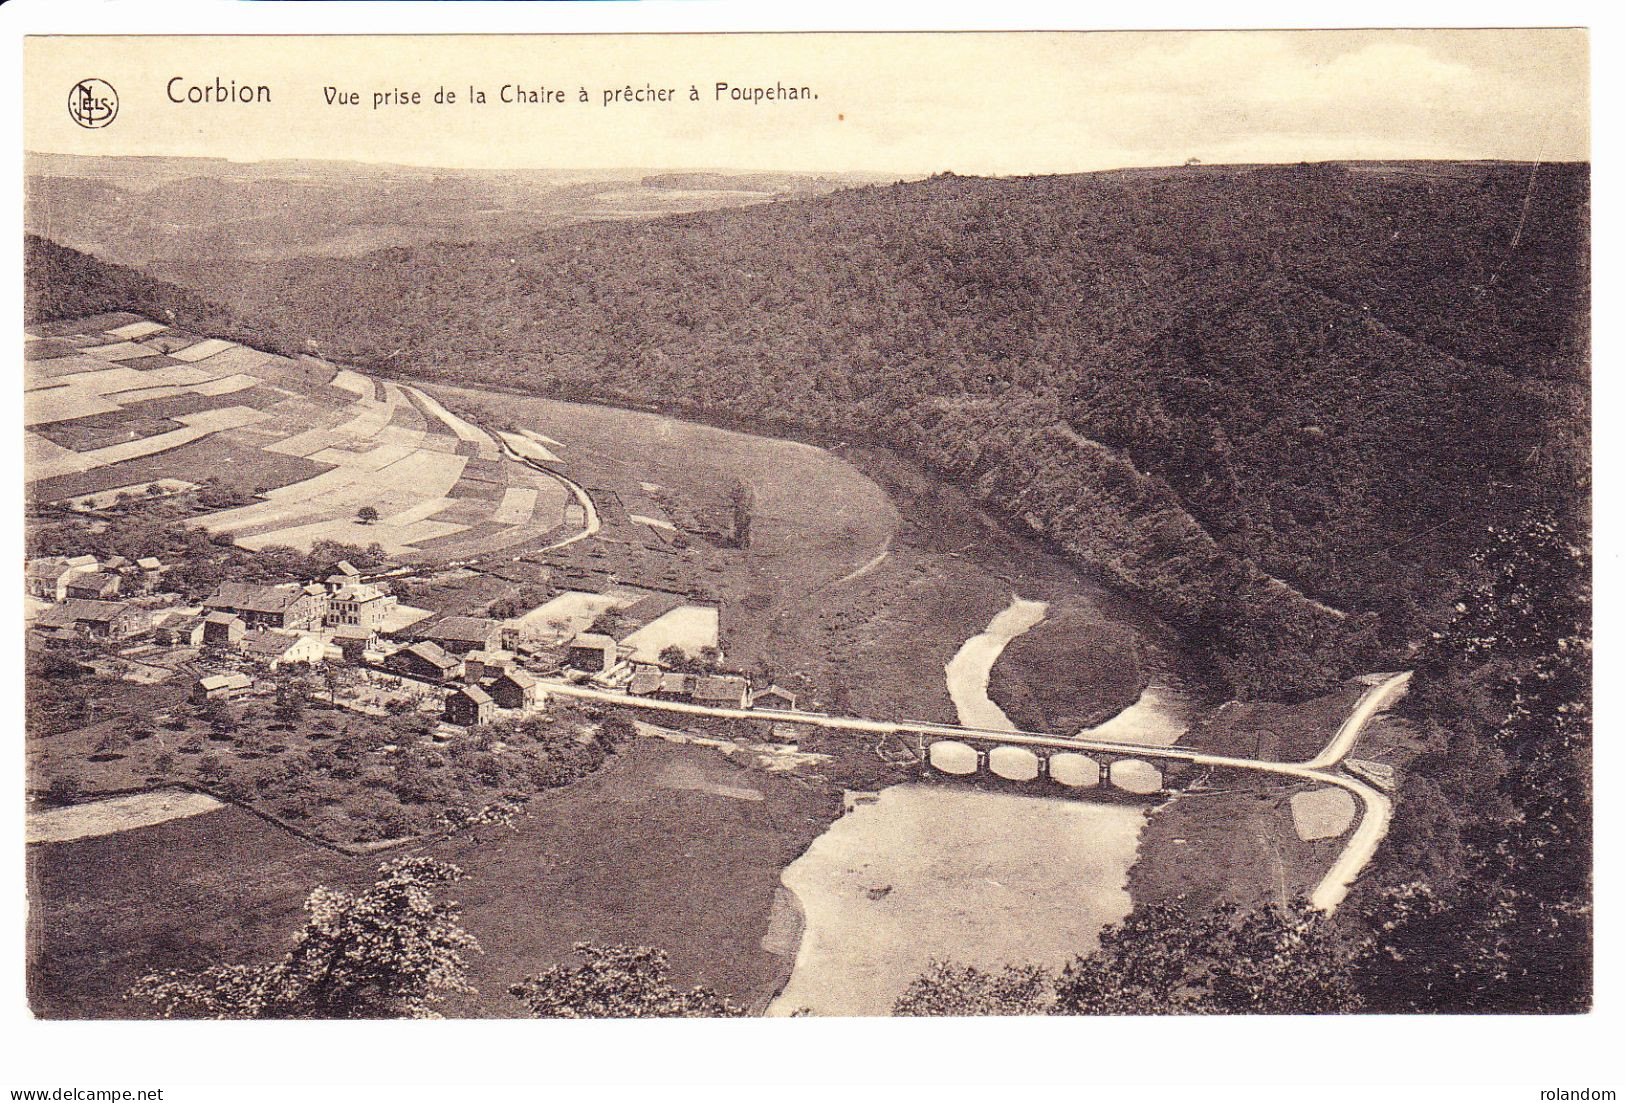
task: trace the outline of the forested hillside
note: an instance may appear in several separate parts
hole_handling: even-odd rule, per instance
[[[1146,171],[1016,180],[952,178],[644,223],[580,225],[498,245],[439,246],[243,271],[202,298],[40,241],[28,242],[30,317],[128,308],[278,348],[315,338],[325,353],[383,371],[644,406],[819,436],[882,442],[964,485],[1010,523],[1027,526],[1160,610],[1236,696],[1296,696],[1351,671],[1414,669],[1403,713],[1422,752],[1401,769],[1394,821],[1373,865],[1323,938],[1269,920],[1254,957],[1323,984],[1311,1006],[1293,988],[1246,1010],[1579,1011],[1590,1005],[1591,663],[1586,166],[1412,163]],[[1110,940],[1113,954],[1169,960],[1161,926],[1141,915]],[[1192,946],[1194,973],[1209,972],[1208,948]],[[1089,1009],[1060,990],[1055,1007]],[[1147,1010],[1172,1006],[1151,987]]]
[[[837,438],[863,435],[908,452],[1148,600],[1212,658],[1218,680],[1241,692],[1291,695],[1405,650],[1448,605],[1461,566],[1489,523],[1511,519],[1531,498],[1574,493],[1584,438],[1587,167],[1410,163],[1138,171],[1008,180],[951,177],[637,224],[586,224],[501,244],[388,250],[353,261],[314,259],[244,273],[219,293],[234,308],[320,340],[325,351],[385,370],[792,426]]]
[[[879,441],[913,455],[1150,602],[1210,658],[1217,680],[1244,694],[1292,695],[1404,651],[1447,609],[1466,559],[1489,523],[1513,520],[1530,500],[1582,493],[1587,175],[1584,166],[1419,164],[1146,171],[1010,180],[944,177],[751,209],[568,228],[502,244],[389,250],[354,261],[315,258],[245,270],[208,290],[238,318],[277,319],[271,343],[314,337],[325,352],[384,370],[642,405]]]
[[[205,296],[153,278],[141,271],[105,262],[33,235],[25,235],[25,323],[64,318],[77,318],[103,312],[128,311],[163,321],[200,334],[240,340],[267,350],[291,354],[299,351],[300,342],[287,336],[277,327],[258,319],[249,324]]]

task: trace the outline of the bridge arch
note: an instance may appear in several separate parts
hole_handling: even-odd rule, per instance
[[[945,773],[960,776],[965,776],[977,773],[981,764],[981,755],[976,749],[968,744],[954,740],[941,740],[932,743],[929,748],[929,761],[931,766]]]
[[[1048,772],[1051,779],[1061,785],[1074,788],[1092,788],[1101,785],[1102,772],[1100,763],[1088,756],[1073,752],[1059,752],[1049,756]]]
[[[1010,746],[996,746],[989,751],[987,757],[989,771],[1002,778],[1014,781],[1030,781],[1037,778],[1041,771],[1041,762],[1038,755],[1026,748]]]
[[[1164,786],[1163,774],[1157,767],[1141,759],[1121,758],[1111,764],[1109,774],[1112,785],[1127,792],[1142,795],[1147,795],[1160,792]]]

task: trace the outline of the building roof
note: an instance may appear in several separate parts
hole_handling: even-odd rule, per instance
[[[68,585],[70,589],[77,587],[82,588],[101,588],[116,587],[118,583],[118,576],[103,571],[99,570],[84,572],[69,580]]]
[[[494,699],[482,688],[476,685],[462,687],[452,693],[451,696],[462,696],[478,704],[495,704]]]
[[[381,599],[387,596],[383,590],[372,584],[351,582],[346,580],[344,584],[332,593],[332,601],[349,601],[362,602]]]
[[[697,700],[740,701],[748,689],[748,683],[744,677],[729,675],[708,675],[697,678],[692,695]]]
[[[85,554],[67,559],[68,565],[76,567],[95,567],[97,563],[97,559],[95,555]]]
[[[156,627],[167,629],[173,629],[185,627],[195,627],[204,623],[206,618],[200,615],[177,612],[170,612],[163,615],[156,623]]]
[[[524,669],[515,667],[507,669],[495,680],[500,681],[507,681],[526,689],[535,687],[539,682],[534,675]]]
[[[105,560],[102,564],[102,567],[108,569],[118,569],[129,565],[130,561],[125,557],[118,555],[114,555]]]
[[[203,619],[208,623],[220,624],[243,623],[240,618],[230,612],[219,610],[206,613]]]
[[[767,686],[754,692],[753,697],[759,697],[771,694],[780,696],[789,699],[794,699],[797,694],[774,683]]]
[[[449,616],[432,625],[417,632],[417,637],[426,640],[447,640],[457,642],[477,642],[483,644],[500,631],[500,623],[492,619],[464,616]]]
[[[436,643],[425,640],[410,645],[402,650],[421,658],[443,669],[448,669],[459,665],[459,659],[449,655]]]
[[[341,560],[335,566],[335,574],[343,576],[354,577],[359,575],[360,571],[347,560]]]
[[[40,612],[33,622],[33,627],[37,629],[64,628],[71,628],[78,622],[69,607],[72,602],[50,607]]]
[[[237,672],[207,675],[197,679],[197,685],[206,690],[211,690],[223,688],[245,688],[253,685],[253,679],[249,675]]]
[[[205,601],[204,605],[211,608],[237,610],[264,613],[281,613],[305,595],[303,590],[296,582],[272,586],[226,582],[221,584],[217,592]]]
[[[63,606],[72,612],[77,620],[88,621],[109,622],[131,610],[124,603],[89,599],[72,599]]]
[[[143,570],[161,570],[163,567],[161,560],[156,557],[142,557],[136,561],[136,565]]]
[[[367,640],[376,635],[375,630],[362,625],[338,625],[331,629],[332,635],[337,639],[346,639]]]
[[[628,692],[635,695],[642,695],[651,694],[661,689],[662,677],[660,671],[651,668],[637,671],[633,676],[628,685]]]
[[[669,693],[688,694],[692,692],[693,686],[695,680],[693,675],[678,673],[665,673],[660,676],[659,691]]]
[[[574,648],[591,648],[599,650],[615,650],[618,646],[615,640],[610,636],[598,633],[585,632],[579,634],[572,639],[570,646]]]
[[[25,567],[25,576],[53,580],[59,579],[63,574],[75,569],[64,558],[60,556],[30,560]]]
[[[246,633],[240,645],[242,650],[247,653],[270,657],[275,657],[284,654],[303,639],[300,635],[276,630],[262,630]]]

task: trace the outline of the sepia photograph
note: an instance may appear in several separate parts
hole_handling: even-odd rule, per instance
[[[94,35],[23,39],[22,597],[26,1008],[38,1020],[1587,1015],[1593,1007],[1591,170],[1589,34],[1580,28],[615,35]]]

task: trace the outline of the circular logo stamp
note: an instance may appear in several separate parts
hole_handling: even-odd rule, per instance
[[[96,78],[87,78],[73,85],[68,100],[68,109],[70,116],[79,126],[92,129],[106,127],[114,121],[118,112],[119,102],[116,90],[106,81]]]

